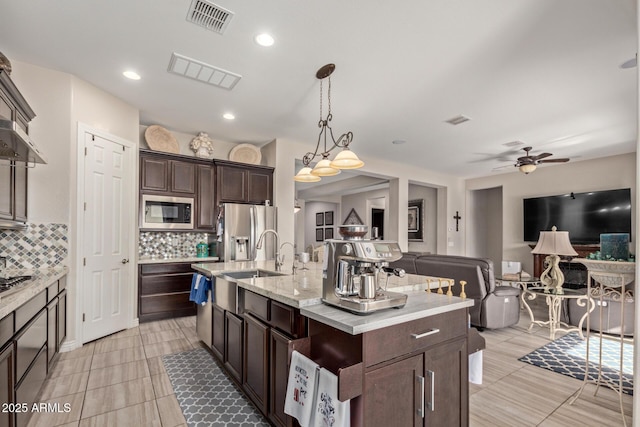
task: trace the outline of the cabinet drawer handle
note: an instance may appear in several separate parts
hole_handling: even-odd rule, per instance
[[[435,390],[435,372],[430,370],[427,371],[430,381],[430,401],[427,405],[427,406],[432,412],[435,411],[435,398],[434,394]]]
[[[429,336],[435,334],[439,333],[441,331],[438,329],[431,329],[433,330],[419,334],[411,334],[412,338],[417,339],[418,339]]]
[[[417,376],[417,381],[419,382],[420,386],[421,394],[420,407],[418,410],[418,415],[420,415],[423,419],[425,416],[425,378],[422,376]]]

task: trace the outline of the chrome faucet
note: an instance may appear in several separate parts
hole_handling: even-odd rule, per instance
[[[265,235],[269,233],[273,233],[276,239],[276,244],[275,265],[276,271],[280,271],[283,263],[280,257],[279,251],[280,247],[279,240],[279,236],[277,232],[273,229],[265,229],[261,234],[256,245],[255,250],[262,249],[263,240]],[[256,256],[257,258],[257,251]]]
[[[279,249],[280,253],[285,245],[290,245],[292,248],[292,274],[294,274],[295,275],[297,267],[296,265],[295,252],[295,246],[293,243],[289,242],[283,242],[280,247]],[[281,261],[283,265],[284,263],[285,257],[283,253],[281,256]]]

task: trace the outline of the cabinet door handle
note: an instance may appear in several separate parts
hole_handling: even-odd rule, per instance
[[[416,333],[411,334],[412,338],[417,339],[418,339],[432,335],[440,332],[440,330],[436,328],[426,332],[419,334],[414,334]]]
[[[423,419],[425,416],[425,378],[422,376],[417,376],[417,380],[420,385],[421,393],[420,406],[418,410],[418,415],[420,415]]]
[[[434,394],[435,390],[435,372],[428,369],[427,373],[429,377],[430,381],[430,401],[427,405],[428,409],[430,409],[432,412],[435,411],[435,398]]]

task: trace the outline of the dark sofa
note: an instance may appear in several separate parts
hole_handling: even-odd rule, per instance
[[[433,276],[454,279],[455,283],[451,290],[457,297],[461,292],[460,281],[463,280],[467,282],[465,289],[468,298],[473,299],[475,304],[469,309],[471,325],[482,328],[495,329],[515,325],[519,319],[519,289],[508,286],[496,286],[495,281],[493,262],[488,259],[449,255],[442,255],[419,253],[405,253],[400,260],[391,263],[391,267],[402,268],[408,273],[429,276]]]

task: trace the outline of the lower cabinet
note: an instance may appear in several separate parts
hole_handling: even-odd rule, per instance
[[[162,263],[160,264],[143,264],[139,266],[138,318],[142,322],[170,318],[196,315],[196,305],[189,300],[193,271],[190,263]]]
[[[225,322],[225,310],[213,303],[212,306],[212,345],[211,349],[220,361],[224,362],[225,352],[225,333],[226,329]]]
[[[422,426],[423,422],[422,414],[424,410],[424,405],[421,401],[424,396],[423,391],[425,386],[423,374],[424,368],[424,360],[423,355],[417,355],[369,372],[365,374],[363,392],[365,399],[365,425],[373,425]]]
[[[227,369],[232,377],[241,385],[243,378],[243,319],[229,312],[225,312],[226,327],[225,340],[225,350],[224,365]]]
[[[250,314],[245,314],[245,321],[244,338],[245,342],[243,387],[245,391],[256,405],[264,414],[268,414],[269,352],[269,336],[270,328],[259,320],[255,318]]]
[[[66,278],[64,277],[39,293],[0,321],[0,403],[14,403],[18,406],[0,412],[0,427],[23,427],[27,425],[32,414],[31,407],[37,400],[48,373],[56,362],[59,349],[66,335]]]
[[[13,343],[10,343],[0,354],[0,402],[10,404],[15,403],[14,396],[14,385],[15,381],[14,374],[14,362],[15,356]],[[0,426],[13,427],[13,413],[8,411],[0,411]]]
[[[47,351],[45,346],[39,353],[28,372],[24,376],[15,389],[16,403],[24,403],[28,404],[29,410],[26,412],[20,412],[16,413],[16,427],[26,427],[32,414],[30,409],[35,401],[44,382],[47,376]]]
[[[270,357],[269,374],[270,378],[269,387],[269,394],[270,398],[269,405],[268,417],[275,425],[282,426],[293,426],[292,418],[284,413],[284,408],[289,370],[288,348],[292,339],[279,332],[272,328],[270,331]]]

